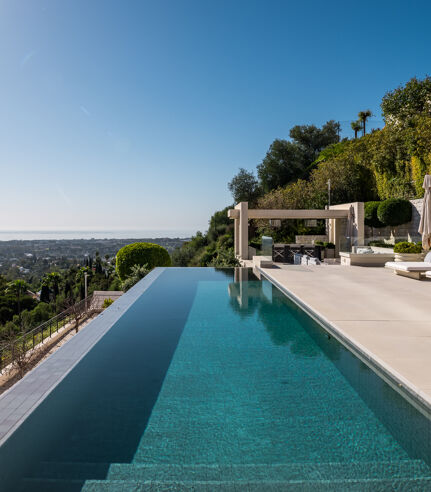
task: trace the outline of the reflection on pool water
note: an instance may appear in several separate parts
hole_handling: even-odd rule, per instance
[[[258,280],[248,269],[166,269],[27,420],[0,451],[2,477],[8,478],[5,456],[26,456],[26,461],[11,481],[15,490],[144,490],[151,484],[151,490],[279,490],[291,486],[324,490],[431,490],[429,421],[269,282]]]

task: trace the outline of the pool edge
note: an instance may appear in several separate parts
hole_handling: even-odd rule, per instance
[[[335,324],[330,321],[306,302],[293,293],[270,275],[271,274],[259,267],[255,267],[263,277],[275,286],[288,298],[302,309],[316,322],[326,331],[335,338],[374,372],[426,417],[431,421],[431,398],[414,385],[407,379],[362,345],[354,340]]]
[[[84,330],[79,332],[60,348],[29,372],[20,380],[0,396],[0,447],[8,440],[19,427],[98,342],[167,268],[157,267],[122,296],[114,303],[90,322]],[[89,329],[93,325],[93,330]]]

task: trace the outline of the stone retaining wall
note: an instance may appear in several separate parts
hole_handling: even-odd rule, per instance
[[[368,226],[365,226],[365,244],[372,240],[384,240],[387,242],[393,243],[396,241],[404,240],[416,242],[421,240],[421,237],[418,231],[423,204],[423,199],[409,200],[412,204],[412,219],[410,222],[394,227],[372,228]]]

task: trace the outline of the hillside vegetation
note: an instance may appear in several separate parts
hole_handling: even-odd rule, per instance
[[[424,175],[431,170],[431,77],[421,80],[413,78],[403,86],[385,94],[380,105],[385,123],[384,128],[366,132],[367,119],[371,116],[371,111],[361,111],[358,115],[358,120],[351,123],[356,138],[339,140],[339,124],[330,120],[321,128],[311,125],[294,126],[290,132],[290,140],[275,139],[265,157],[257,167],[257,175],[242,168],[228,185],[235,202],[247,201],[256,208],[322,209],[328,204],[328,179],[331,183],[331,204],[355,201],[377,201],[392,198],[412,199],[423,197],[422,183]],[[198,233],[191,240],[173,253],[174,265],[229,266],[237,264],[233,252],[233,223],[226,217],[227,208],[212,215],[207,234]],[[325,229],[322,221],[313,229],[306,227],[303,221],[283,221],[281,228],[269,230],[267,223],[256,223],[252,222],[250,228],[250,245],[258,245],[261,234],[270,233],[276,240],[293,241],[295,234],[308,232],[321,233]]]

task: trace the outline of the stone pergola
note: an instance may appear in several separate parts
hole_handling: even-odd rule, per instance
[[[348,227],[353,245],[362,245],[364,241],[364,206],[363,202],[357,202],[332,206],[325,210],[319,209],[296,209],[288,210],[282,209],[278,210],[274,209],[248,209],[248,202],[240,202],[233,209],[228,210],[228,217],[234,220],[234,243],[235,253],[240,259],[244,260],[249,259],[248,234],[248,219],[325,219],[329,221],[329,241],[334,242],[338,251],[339,247],[341,230],[340,223],[340,219],[348,219]]]

